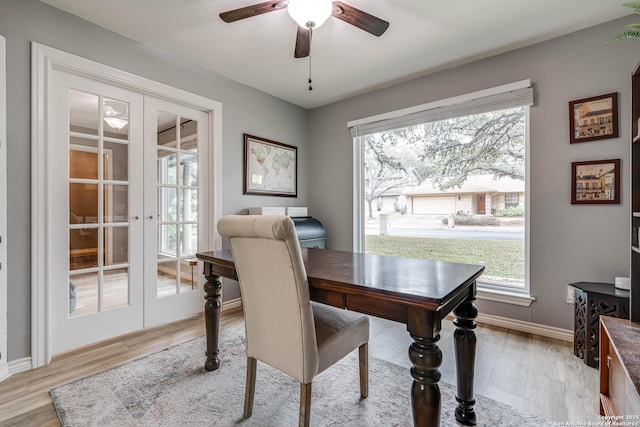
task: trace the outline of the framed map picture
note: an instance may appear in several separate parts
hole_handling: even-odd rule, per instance
[[[297,147],[246,134],[244,134],[244,177],[243,194],[267,195],[289,197],[297,197]]]

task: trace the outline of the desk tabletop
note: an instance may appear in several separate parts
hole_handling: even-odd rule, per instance
[[[332,282],[343,289],[347,286],[360,293],[372,292],[385,294],[398,299],[429,302],[438,306],[449,300],[452,296],[460,293],[463,289],[475,286],[475,280],[484,272],[484,266],[432,260],[420,259],[321,249],[301,248],[307,275],[311,286],[330,289]],[[199,252],[197,258],[204,261],[221,263],[233,268],[233,258],[230,250]]]

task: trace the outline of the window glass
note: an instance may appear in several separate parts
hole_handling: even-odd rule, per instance
[[[485,271],[478,281],[480,287],[505,288],[518,292],[525,292],[525,211],[526,189],[525,180],[526,106],[464,116],[361,136],[364,149],[364,196],[365,252],[485,265]]]

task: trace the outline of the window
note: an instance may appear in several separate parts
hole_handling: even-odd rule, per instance
[[[505,196],[505,205],[507,208],[510,207],[515,207],[519,206],[519,194],[517,193],[507,193]]]
[[[354,200],[354,249],[365,252],[486,265],[485,272],[478,280],[479,289],[497,289],[528,295],[528,246],[526,229],[527,195],[528,107],[533,101],[532,88],[528,81],[509,86],[467,95],[463,101],[459,97],[359,121],[350,125],[356,148],[354,184],[359,200]],[[496,236],[489,229],[503,233]],[[394,202],[385,203],[386,198]]]

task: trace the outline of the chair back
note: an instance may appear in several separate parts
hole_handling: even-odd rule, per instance
[[[302,383],[310,383],[318,370],[318,354],[313,314],[310,302],[308,283],[294,224],[290,217],[277,215],[226,215],[218,221],[218,231],[224,237],[228,237],[241,290],[245,319],[247,356],[260,360],[296,378]]]

